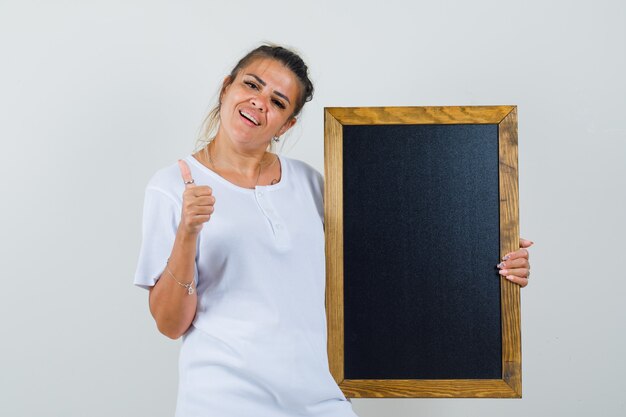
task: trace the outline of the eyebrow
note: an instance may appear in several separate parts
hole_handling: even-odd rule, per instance
[[[262,86],[266,86],[266,82],[256,75],[251,73],[249,73],[245,75],[251,76],[257,80]],[[288,97],[284,94],[278,91],[274,90],[274,93],[278,96],[284,99],[290,104],[292,104],[291,103]]]

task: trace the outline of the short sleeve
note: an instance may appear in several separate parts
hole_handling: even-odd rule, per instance
[[[142,232],[142,242],[136,271],[133,284],[147,289],[155,285],[165,268],[167,260],[171,253],[177,231],[181,209],[176,201],[162,190],[150,187],[146,189],[143,209]]]

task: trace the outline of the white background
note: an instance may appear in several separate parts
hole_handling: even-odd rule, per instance
[[[524,399],[516,400],[353,399],[358,416],[625,416],[626,333],[624,251],[626,200],[626,81],[626,1],[362,1],[14,1],[0,0],[0,171],[2,198],[0,209],[1,262],[0,311],[0,416],[172,416],[176,400],[178,343],[159,335],[148,312],[147,292],[131,285],[140,242],[140,225],[144,186],[154,171],[191,152],[200,123],[216,96],[219,84],[241,55],[266,40],[295,47],[309,64],[317,92],[286,143],[284,153],[323,169],[323,106],[483,105],[510,104],[519,105],[520,215],[522,235],[537,242],[532,249],[532,283],[522,294]],[[440,254],[443,269],[447,257],[466,256],[462,253]]]

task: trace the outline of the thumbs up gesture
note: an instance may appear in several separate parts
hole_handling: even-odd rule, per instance
[[[183,193],[183,198],[181,218],[179,229],[190,235],[197,235],[202,230],[203,224],[209,220],[214,210],[215,199],[212,195],[212,189],[208,186],[197,186],[192,178],[189,167],[185,161],[179,159],[178,163],[183,181],[185,182],[185,189]]]

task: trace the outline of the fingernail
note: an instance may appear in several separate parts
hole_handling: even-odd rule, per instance
[[[505,264],[503,263],[505,262],[500,262],[502,263],[497,264],[497,268],[503,268]]]
[[[508,255],[506,255],[501,259],[505,261],[509,259],[510,255],[506,254]]]
[[[505,278],[510,281],[513,281],[513,276],[506,276]]]
[[[499,274],[502,275],[506,275],[508,272],[508,270],[504,269],[503,269],[499,271]]]

